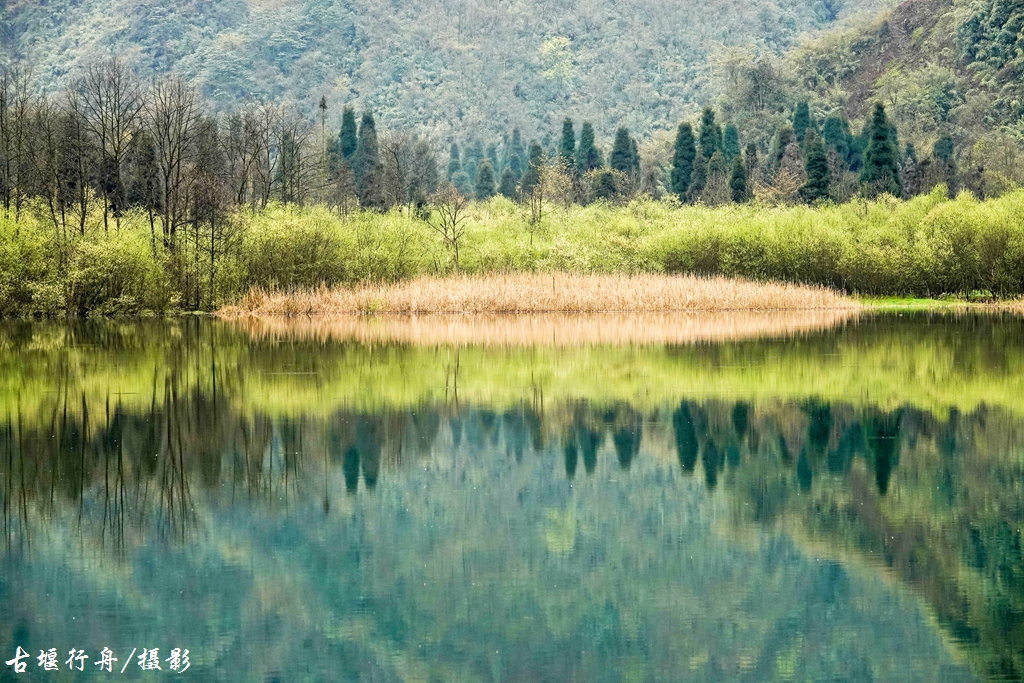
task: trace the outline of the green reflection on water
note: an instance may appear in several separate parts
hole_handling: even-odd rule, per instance
[[[101,648],[188,647],[202,680],[598,681],[641,680],[1018,680],[1024,663],[1024,569],[1020,540],[1024,451],[1021,380],[1022,324],[1015,317],[876,317],[838,330],[784,340],[679,346],[460,348],[254,340],[211,321],[13,325],[0,329],[0,484],[4,537],[0,586],[0,654],[79,646],[95,657]]]

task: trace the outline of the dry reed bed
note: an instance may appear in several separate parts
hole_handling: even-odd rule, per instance
[[[856,317],[859,312],[853,309],[814,309],[816,310],[637,313],[595,313],[577,314],[551,313],[508,315],[487,314],[471,315],[425,314],[421,315],[284,317],[280,316],[242,317],[233,322],[255,339],[265,340],[314,341],[319,343],[353,341],[365,344],[396,342],[405,344],[439,346],[548,346],[563,347],[605,344],[679,344],[728,341],[768,337],[783,337],[836,327]]]
[[[531,274],[522,273],[502,275],[423,277],[392,284],[362,285],[352,288],[322,288],[310,291],[285,292],[253,289],[238,303],[219,310],[222,317],[282,315],[346,315],[374,313],[416,314],[427,313],[533,313],[552,312],[577,313],[630,311],[635,312],[687,311],[691,312],[807,310],[853,310],[860,307],[855,301],[826,288],[775,282],[758,282],[718,277],[674,276],[654,274],[628,275],[584,275],[561,273]]]

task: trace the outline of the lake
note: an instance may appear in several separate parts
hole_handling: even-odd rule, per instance
[[[628,317],[389,321],[336,324],[296,321],[236,325],[208,319],[4,323],[0,328],[0,661],[30,655],[0,669],[0,680],[149,679],[179,675],[205,681],[497,682],[656,681],[1019,681],[1024,673],[1024,319],[998,313],[888,313],[786,320],[778,316],[632,320]],[[60,671],[47,671],[36,657],[52,648]]]

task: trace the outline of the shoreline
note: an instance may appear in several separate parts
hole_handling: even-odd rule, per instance
[[[287,291],[252,289],[237,303],[220,308],[214,315],[226,319],[252,317],[343,316],[385,314],[514,314],[759,312],[782,311],[858,311],[864,307],[856,299],[823,287],[779,282],[760,282],[733,278],[651,274],[623,275],[583,275],[555,272],[471,276],[421,277],[388,284]]]

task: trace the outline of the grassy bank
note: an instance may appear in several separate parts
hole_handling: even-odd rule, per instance
[[[419,314],[424,313],[564,313],[689,311],[693,312],[774,310],[856,309],[857,303],[827,288],[770,282],[755,282],[718,277],[672,276],[655,274],[619,275],[598,274],[584,275],[560,273],[520,273],[446,277],[419,277],[401,282],[286,292],[253,289],[236,305],[224,307],[220,313],[226,317],[253,315],[345,315],[375,313]]]
[[[930,297],[971,294],[1007,298],[1024,295],[1024,190],[981,202],[965,194],[950,201],[941,190],[904,202],[885,200],[816,207],[680,206],[668,201],[637,200],[627,205],[547,206],[539,223],[531,224],[529,211],[503,198],[470,206],[459,248],[459,270],[469,274],[528,272],[602,273],[684,273],[822,285],[864,295]],[[129,213],[104,232],[100,216],[90,218],[84,235],[57,232],[43,211],[26,210],[20,220],[0,219],[0,315],[116,313],[215,308],[238,301],[253,288],[292,290],[364,283],[391,283],[425,275],[443,275],[453,264],[441,238],[414,212],[358,213],[343,217],[322,207],[273,206],[260,213],[238,212],[214,234],[188,233],[179,236],[174,250],[166,248],[144,214]]]

